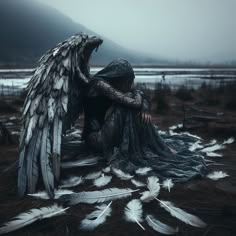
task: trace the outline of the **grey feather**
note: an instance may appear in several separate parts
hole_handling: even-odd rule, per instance
[[[186,223],[187,224],[191,225],[195,227],[205,227],[206,225],[201,219],[196,216],[192,215],[193,214],[188,213],[181,209],[176,207],[174,204],[168,201],[162,201],[158,199],[155,200],[158,200],[160,202],[160,206],[170,213],[173,217],[175,217],[180,220]]]
[[[22,213],[15,217],[15,220],[13,220],[4,224],[4,226],[0,228],[0,234],[4,234],[15,231],[33,223],[38,220],[40,220],[57,216],[64,214],[65,214],[65,212],[68,208],[69,207],[65,208],[55,205],[51,205],[53,206],[38,208],[40,209],[31,209],[30,211],[23,213]]]
[[[50,142],[48,135],[48,125],[46,124],[43,130],[42,142],[40,160],[41,168],[43,180],[45,187],[51,199],[52,198],[54,197],[54,176],[51,168],[50,161],[51,156],[50,155],[51,151],[51,147]]]
[[[80,70],[81,63],[79,63],[82,57],[86,56],[90,56],[93,50],[101,44],[102,40],[96,37],[85,37],[80,34],[72,37],[59,44],[53,49],[49,50],[42,56],[36,69],[28,85],[28,93],[25,101],[22,115],[23,125],[20,140],[20,146],[18,178],[18,191],[20,195],[25,194],[27,186],[26,183],[26,176],[29,176],[28,180],[30,192],[34,191],[34,187],[38,172],[36,166],[40,164],[40,168],[44,184],[50,196],[53,197],[54,181],[54,174],[57,180],[60,174],[61,136],[62,124],[64,129],[67,129],[78,116],[81,109],[81,94],[82,87],[78,86],[79,82],[84,81],[88,82],[88,78]],[[34,139],[34,135],[39,129],[42,134],[42,139],[40,151],[38,153]],[[87,52],[84,47],[88,40],[93,41]],[[27,150],[34,150],[33,157]],[[76,76],[74,75],[76,70],[81,72]],[[40,162],[36,164],[38,155]],[[88,60],[86,60],[84,66],[87,66]],[[28,163],[28,167],[26,169],[26,163]],[[68,115],[69,119],[65,119]],[[34,176],[32,180],[30,176]],[[55,131],[56,127],[59,130]],[[51,167],[53,164],[53,171]]]
[[[41,144],[41,140],[42,134],[41,130],[37,130],[34,134],[29,145],[29,147],[27,151],[27,157],[26,155],[27,161],[27,178],[28,192],[31,193],[35,192],[39,174],[39,163],[38,158],[40,150]]]
[[[97,164],[98,160],[98,158],[96,157],[91,157],[93,158],[88,158],[75,161],[65,162],[61,163],[61,167],[64,168],[69,168],[78,167],[85,166],[89,166]]]
[[[137,199],[133,199],[135,200],[131,200],[127,205],[125,209],[125,218],[128,222],[129,221],[136,223],[144,230],[146,229],[141,225],[142,220],[142,214],[143,212],[142,207],[142,203]]]
[[[104,204],[97,206],[96,207],[97,210],[94,211],[86,216],[86,218],[81,221],[81,223],[80,228],[84,230],[92,230],[99,226],[101,224],[105,222],[107,217],[111,215],[111,210],[112,212],[110,205],[112,204],[112,200],[108,205]]]
[[[27,177],[26,173],[27,173],[26,169],[25,152],[25,146],[20,152],[19,156],[18,169],[18,180],[17,184],[18,188],[18,194],[21,198],[25,193],[26,191],[27,181]]]
[[[70,195],[66,195],[59,198],[60,201],[66,202],[70,205],[74,205],[80,203],[94,204],[95,203],[102,203],[108,201],[117,200],[115,199],[125,198],[131,196],[132,193],[137,191],[139,190],[133,190],[128,188],[124,189],[114,188],[111,188],[107,189],[99,191],[85,192],[75,193]]]
[[[146,218],[146,220],[149,226],[151,227],[156,231],[162,234],[169,235],[176,234],[178,232],[178,228],[174,228],[161,222],[153,217],[152,215],[147,215]]]

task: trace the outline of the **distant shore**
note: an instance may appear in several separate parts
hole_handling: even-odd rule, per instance
[[[165,68],[188,69],[192,68],[193,69],[226,69],[224,68],[231,69],[236,69],[236,65],[232,65],[224,64],[220,65],[214,64],[215,65],[208,64],[204,65],[200,64],[177,64],[179,65],[171,64],[157,64],[159,65],[150,64],[146,63],[148,64],[132,64],[133,67],[140,68],[146,68],[144,67],[153,68]],[[35,69],[37,66],[37,64],[1,64],[0,62],[0,69]],[[89,66],[94,67],[103,67],[107,65],[105,64],[92,64]]]

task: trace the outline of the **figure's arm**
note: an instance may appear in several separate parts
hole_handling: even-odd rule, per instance
[[[97,81],[96,81],[94,85],[98,93],[107,97],[118,104],[119,104],[132,108],[141,109],[143,101],[142,100],[142,96],[139,94],[141,93],[134,93],[134,96],[132,97],[128,96],[128,95],[121,92],[116,89],[106,82],[101,80]]]

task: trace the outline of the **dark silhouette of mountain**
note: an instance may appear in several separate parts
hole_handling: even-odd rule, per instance
[[[83,32],[98,35],[80,24],[74,22],[68,17],[64,15],[55,9],[32,0],[0,0],[0,65],[20,65],[35,66],[37,61],[45,51],[54,46],[59,42],[67,38],[76,33]],[[136,64],[146,64],[150,63],[155,64],[162,62],[139,53],[127,50],[106,38],[102,37],[104,41],[97,54],[96,52],[92,59],[92,64],[105,64],[114,59],[119,58],[125,58]]]

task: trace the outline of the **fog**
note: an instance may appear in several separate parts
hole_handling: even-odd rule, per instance
[[[96,0],[37,0],[54,7],[70,17],[75,21],[100,34],[109,38],[127,48],[174,60],[201,62],[228,62],[232,60],[236,60],[236,29],[235,25],[236,21],[236,0]]]

